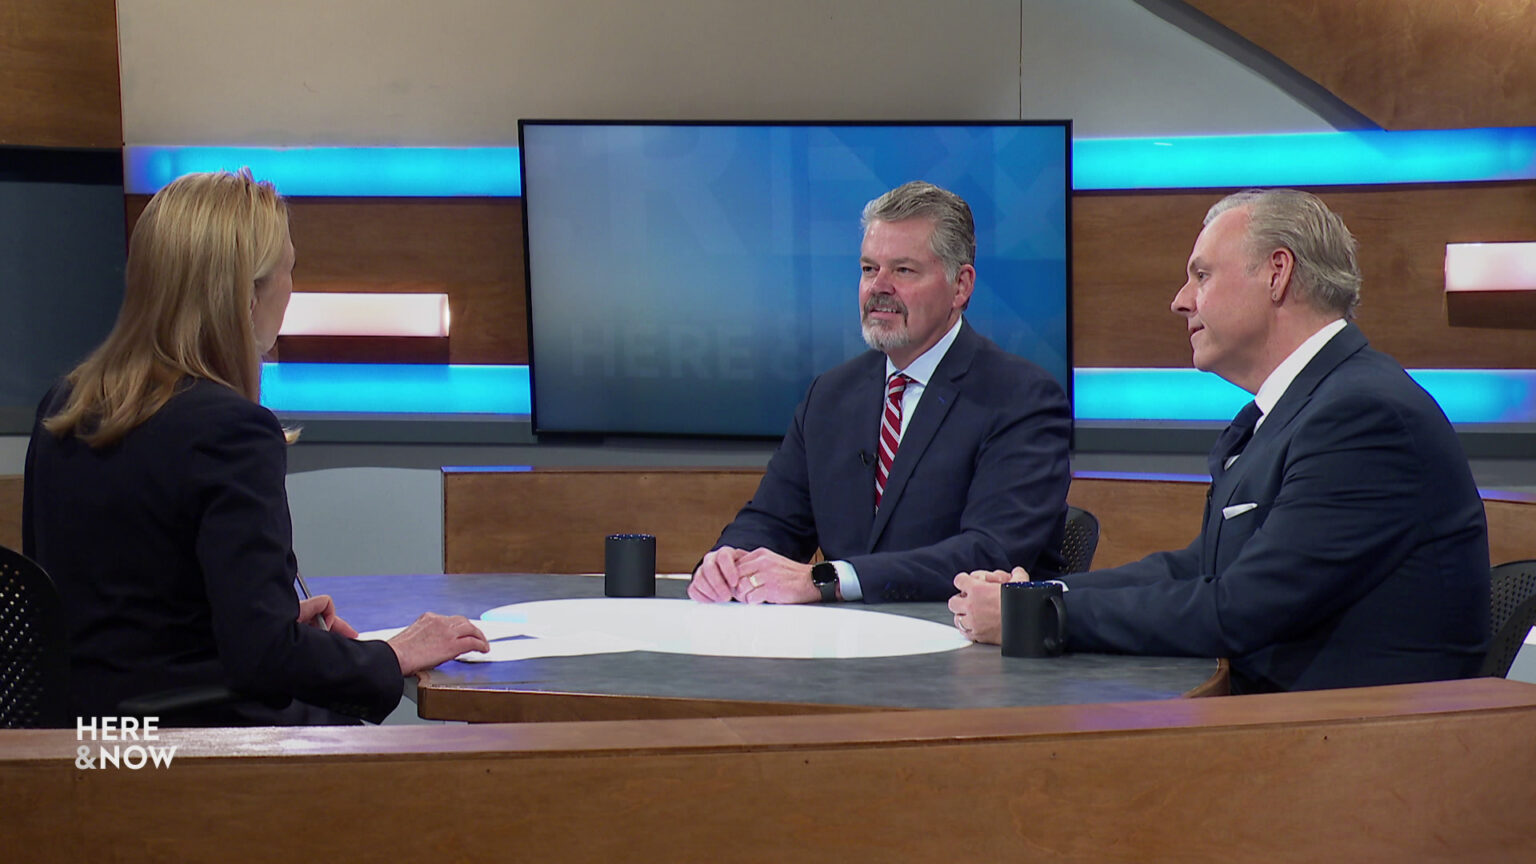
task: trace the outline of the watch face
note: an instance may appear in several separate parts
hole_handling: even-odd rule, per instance
[[[836,570],[830,562],[822,562],[813,566],[811,572],[811,577],[813,584],[820,586],[837,582]]]

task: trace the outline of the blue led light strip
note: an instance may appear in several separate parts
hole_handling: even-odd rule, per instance
[[[525,416],[532,410],[528,367],[415,364],[282,363],[263,365],[262,402],[272,410],[285,413],[479,414]],[[1252,396],[1216,376],[1191,369],[1078,368],[1074,375],[1076,417],[1081,420],[1135,421],[1143,420],[1228,422]],[[1453,423],[1536,423],[1536,370],[1413,370],[1409,373],[1436,399]]]
[[[528,366],[488,365],[298,363],[266,363],[262,370],[262,403],[274,411],[288,413],[465,414],[528,415],[532,409]]]
[[[514,197],[521,196],[520,153],[517,147],[430,148],[426,147],[306,147],[302,148],[129,146],[125,148],[125,188],[129,194],[152,194],[174,179],[188,173],[249,168],[258,179],[272,181],[285,196],[410,197]]]
[[[1075,140],[1073,150],[1073,189],[1094,190],[1393,184],[1523,180],[1536,178],[1536,127],[1414,131],[1381,131],[1198,137]]]
[[[1250,394],[1216,376],[1190,369],[1143,368],[1078,368],[1074,370],[1074,415],[1081,420],[1116,420],[1229,421],[1252,398]],[[1409,370],[1409,374],[1436,400],[1451,421],[1459,424],[1536,423],[1536,370],[1510,370],[1458,369],[1454,370]]]
[[[1073,185],[1076,190],[1215,188],[1286,185],[1301,186],[1536,180],[1536,127],[1509,128],[1075,140],[1073,146]],[[518,148],[328,147],[289,148],[132,146],[125,148],[126,188],[131,194],[151,194],[180,175],[194,171],[233,170],[246,166],[290,196],[513,197],[522,195]]]

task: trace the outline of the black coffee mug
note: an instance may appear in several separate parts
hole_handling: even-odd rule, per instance
[[[1057,582],[1011,582],[1001,585],[1001,655],[1011,657],[1052,657],[1062,654],[1066,625],[1066,614],[1062,595],[1064,586]]]
[[[654,535],[644,534],[613,534],[607,536],[605,542],[605,577],[604,594],[609,597],[654,597],[656,584],[656,541]]]

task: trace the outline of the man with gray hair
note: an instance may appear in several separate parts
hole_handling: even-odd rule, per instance
[[[975,233],[971,210],[962,198],[928,183],[912,182],[871,201],[864,210],[859,298],[863,336],[872,350],[819,376],[810,386],[757,491],[695,570],[688,594],[703,602],[796,603],[836,600],[941,600],[951,595],[956,571],[1024,564],[1044,573],[1057,570],[1068,483],[1069,408],[1061,387],[1044,369],[1003,351],[970,328],[962,317],[975,285]],[[819,548],[827,560],[813,566],[809,561]]]
[[[1337,215],[1308,192],[1271,190],[1239,192],[1211,207],[1187,265],[1187,279],[1171,306],[1187,323],[1195,364],[1255,394],[1210,453],[1211,482],[1202,532],[1187,549],[1156,554],[1122,567],[1064,577],[1068,650],[1229,658],[1234,693],[1350,687],[1475,676],[1489,644],[1489,557],[1483,508],[1459,440],[1436,403],[1389,357],[1374,351],[1351,321],[1361,285],[1353,238]],[[999,641],[999,587],[1009,572],[959,573],[950,606],[958,627],[978,641]],[[1031,579],[1026,567],[1012,571],[1015,579]]]

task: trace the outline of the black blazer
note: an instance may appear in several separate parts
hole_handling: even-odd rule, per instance
[[[1068,646],[1073,650],[1231,658],[1234,690],[1245,692],[1366,686],[1475,676],[1489,643],[1489,556],[1483,507],[1460,442],[1439,407],[1390,357],[1373,351],[1352,324],[1334,336],[1291,384],[1229,471],[1216,465],[1201,535],[1184,551],[1158,553],[1123,567],[1067,577]]]
[[[1070,408],[1059,384],[1039,366],[1007,353],[965,324],[936,369],[898,447],[878,513],[874,504],[874,461],[884,401],[886,356],[872,350],[824,373],[812,383],[754,496],[715,544],[750,549],[762,547],[805,562],[819,546],[828,560],[845,560],[854,566],[866,601],[941,600],[954,594],[953,577],[960,571],[1014,567],[1058,571],[1069,471]]]
[[[221,684],[250,695],[252,700],[177,720],[186,723],[279,725],[338,720],[310,706],[379,722],[398,702],[404,684],[394,652],[382,641],[359,642],[297,623],[296,569],[285,489],[285,447],[281,427],[271,412],[218,383],[191,378],[161,410],[115,445],[96,451],[72,436],[57,439],[40,422],[64,405],[67,389],[56,386],[41,403],[26,459],[23,516],[24,552],[51,573],[63,598],[71,645],[71,691],[77,716],[115,715],[121,699],[171,688]]]

